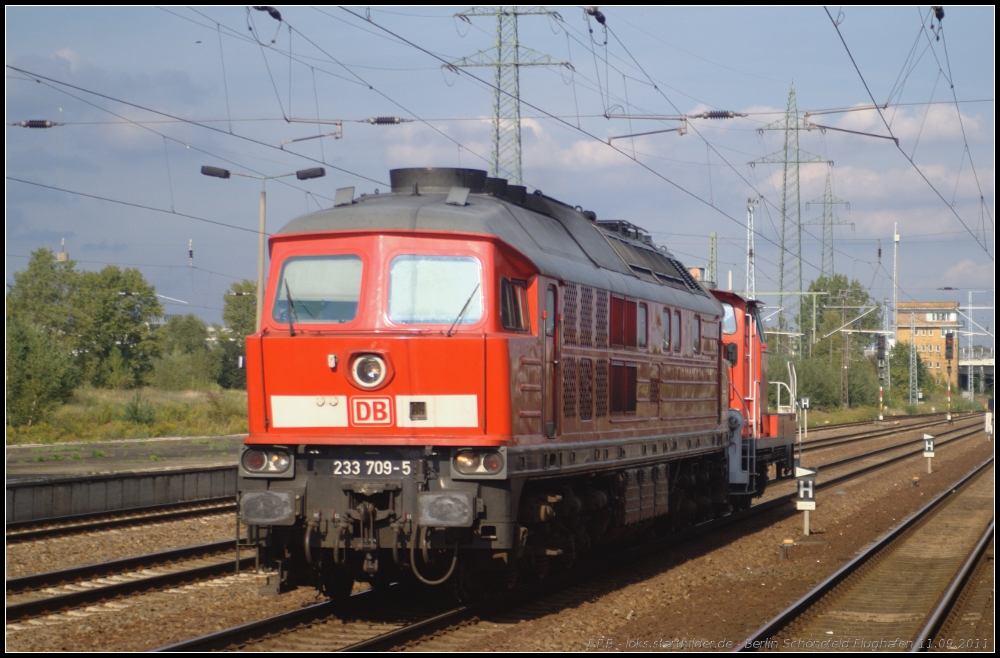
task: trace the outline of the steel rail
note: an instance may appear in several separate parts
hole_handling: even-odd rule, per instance
[[[846,435],[816,439],[802,442],[802,452],[839,446],[866,440],[881,438],[899,433],[922,430],[948,423],[944,418],[940,420],[932,421],[902,426],[896,426],[888,428],[880,428]]]
[[[458,607],[420,621],[344,647],[339,651],[386,651],[402,643],[500,608],[505,605],[517,605],[533,598],[549,594],[565,580],[567,585],[579,583],[579,576],[586,573],[593,560],[581,561],[569,571],[536,584],[506,593],[483,604]],[[222,650],[290,629],[334,613],[338,608],[332,600],[293,611],[155,649],[161,652]],[[617,555],[617,564],[628,564],[643,556],[696,539],[782,508],[795,499],[796,493],[790,493],[753,506],[749,509],[690,527],[640,546],[629,547]],[[817,484],[816,489],[821,490],[921,453],[922,449]],[[976,433],[974,431],[938,444],[944,445]],[[350,596],[356,602],[357,597],[374,594],[373,589]],[[881,451],[834,463],[840,464],[870,456]],[[898,445],[890,449],[899,449]]]
[[[234,573],[237,569],[236,561],[228,561],[121,582],[53,596],[6,605],[6,614],[7,620],[28,618],[78,607],[83,605],[105,601],[112,598],[160,588],[170,587],[207,578],[211,578]],[[255,557],[246,557],[239,560],[238,571],[254,566]]]
[[[802,597],[772,619],[735,647],[733,651],[755,651],[759,648],[766,648],[767,642],[790,623],[859,569],[863,565],[915,525],[937,509],[940,504],[954,496],[956,492],[994,462],[994,456],[990,456],[961,479],[907,518],[898,526],[884,535],[868,548],[839,569]]]
[[[141,568],[147,568],[181,560],[224,553],[235,549],[235,542],[231,540],[187,547],[89,565],[7,579],[6,584],[7,595],[30,591],[52,586],[109,576]]]
[[[814,425],[807,427],[811,431],[822,431],[866,425],[880,422],[873,418],[872,420],[856,421],[845,423]],[[934,412],[936,413],[915,414],[903,416],[889,416],[881,422],[888,422],[889,418],[899,422],[916,419],[922,423],[921,419],[948,415],[946,412]],[[979,411],[971,412],[952,412],[953,417],[979,413]]]
[[[94,514],[83,514],[30,521],[18,522],[5,526],[5,536],[7,543],[26,541],[124,526],[166,521],[236,510],[235,496],[226,496],[143,507],[139,507]]]
[[[917,636],[917,641],[910,647],[909,652],[927,651],[933,648],[932,641],[941,629],[950,613],[957,603],[958,599],[967,583],[969,577],[984,554],[993,537],[995,528],[995,517],[990,523],[960,569],[949,584],[948,588],[930,615],[925,625]]]

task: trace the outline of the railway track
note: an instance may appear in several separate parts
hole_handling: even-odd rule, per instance
[[[237,504],[233,495],[192,501],[133,508],[119,511],[58,517],[41,520],[10,523],[5,526],[5,537],[7,544],[123,527],[170,521],[193,517],[235,512]]]
[[[849,434],[802,441],[802,451],[806,452],[885,437],[895,434],[928,429],[948,424],[948,420],[942,419],[912,424],[878,428]],[[970,419],[968,415],[963,415],[962,417],[954,418],[952,423],[961,423]]]
[[[834,424],[814,425],[808,426],[810,431],[816,432],[854,427],[869,426],[879,421],[874,420],[868,420]],[[916,420],[938,418],[946,418],[947,412],[935,412],[937,413],[920,414],[916,414],[905,416],[889,416],[882,422],[903,422],[911,420]],[[976,412],[952,412],[953,419],[966,415],[968,413],[978,413]]]
[[[989,643],[993,635],[994,618],[995,538],[991,537],[989,542],[984,542],[977,559],[964,580],[960,582],[960,588],[948,602],[949,608],[941,626],[929,644],[920,648],[932,651],[944,650],[948,651],[961,650],[979,651],[984,650],[995,650],[995,646]]]
[[[642,557],[723,529],[786,506],[794,499],[794,494],[783,494],[748,510],[689,528],[638,547],[631,547],[615,553],[612,560],[606,555],[582,562],[568,572],[496,597],[483,604],[468,606],[456,605],[453,600],[429,601],[425,589],[412,597],[396,596],[390,601],[379,597],[377,590],[355,594],[341,611],[350,610],[350,617],[337,618],[338,609],[333,602],[327,602],[160,648],[161,652],[247,649],[251,650],[382,651],[402,647],[434,635],[436,645],[445,650],[476,630],[480,620],[486,619],[498,629],[516,623],[527,609],[530,613],[561,610],[560,590],[586,588],[586,580],[593,577],[595,563],[603,567],[596,572],[607,573],[609,564],[630,564]],[[871,465],[817,484],[817,490],[831,487],[923,452],[919,448],[875,465]],[[956,428],[954,437],[937,443],[942,446],[975,434],[979,429],[977,424],[974,428]],[[416,598],[422,607],[417,615],[412,609],[399,608],[399,599]],[[881,450],[822,466],[826,468],[870,457]],[[453,635],[457,639],[451,642],[445,638]],[[887,450],[897,450],[902,446],[893,446]]]
[[[993,532],[993,486],[994,458],[990,457],[954,486],[936,498],[764,626],[742,644],[744,650],[767,649],[836,649],[853,650],[918,649],[930,644],[936,629],[947,614],[952,593],[958,588],[963,568],[975,560],[977,551],[990,542]]]
[[[894,451],[903,450],[909,447],[915,446],[910,450],[833,479],[816,483],[817,490],[837,484],[868,472],[882,468],[913,456],[923,453],[923,445],[922,441],[911,440],[906,442],[880,448],[826,463],[811,465],[820,469],[820,477],[825,478],[829,470],[852,463],[869,459]],[[951,428],[945,432],[939,432],[936,436],[935,444],[936,448],[944,446],[956,441],[976,435],[981,431],[981,427],[974,423]],[[794,482],[794,476],[790,475],[774,480],[774,484]]]
[[[190,547],[108,562],[11,579],[6,582],[6,616],[8,620],[23,619],[74,608],[140,592],[167,588],[233,573],[254,566],[256,557],[241,557],[237,569],[234,541],[227,541]]]

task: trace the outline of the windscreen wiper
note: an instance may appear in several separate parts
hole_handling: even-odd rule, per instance
[[[447,337],[451,336],[454,328],[459,323],[466,313],[476,292],[478,291],[481,284],[477,282],[477,285],[472,292],[466,302],[458,316],[452,324],[446,335]]]
[[[294,306],[287,279],[285,279],[286,299],[288,307],[288,322],[291,336],[294,337],[295,333],[293,322],[293,317],[297,322],[297,315]]]

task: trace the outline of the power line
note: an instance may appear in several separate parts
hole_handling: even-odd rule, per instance
[[[139,128],[146,130],[163,138],[218,159],[232,165],[247,169],[251,172],[262,176],[266,174],[250,167],[220,156],[216,151],[226,152],[219,149],[204,148],[177,139],[148,127],[144,122],[137,122],[69,92],[47,82],[36,81],[60,93],[64,94],[104,112],[120,118],[121,122],[108,122],[116,124],[132,124]],[[298,191],[313,194],[331,202],[334,200],[324,195],[320,195],[296,186],[282,179],[275,179],[281,184]],[[168,120],[163,123],[185,123],[185,121],[178,121]],[[246,155],[242,157],[255,157]]]
[[[181,265],[172,265],[141,263],[134,263],[112,262],[85,260],[72,258],[71,261],[78,263],[106,265],[133,267],[143,267],[166,268],[172,269],[177,268],[184,270],[188,270],[193,269],[216,275],[234,279],[234,280],[241,281],[247,277],[237,277],[230,275],[205,269],[197,266]],[[31,256],[27,256],[20,254],[15,254],[7,253],[7,257],[21,258],[30,260]]]
[[[838,24],[825,6],[824,9],[828,15],[856,71],[873,103],[889,134],[895,141],[897,148],[910,163],[917,172],[966,229],[975,239],[977,243],[986,253],[990,260],[995,261],[994,257],[989,251],[988,247],[980,241],[978,236],[971,230],[954,208],[941,194],[912,159],[902,148],[899,144],[899,140],[895,137],[882,111],[878,105],[853,56],[839,28]]]
[[[354,177],[384,186],[386,183],[316,159],[302,154],[284,150],[279,147],[245,136],[231,133],[218,128],[178,117],[162,111],[150,108],[128,101],[122,100],[100,92],[94,91],[52,78],[38,74],[6,64],[7,68],[40,80],[43,80],[102,98],[148,112],[152,113],[225,135],[248,141],[255,144],[286,153],[326,166]]]
[[[520,102],[573,131],[581,133],[605,146],[614,150],[673,187],[696,200],[702,203],[741,227],[747,228],[742,222],[664,175],[632,157],[629,153],[611,144],[593,134],[566,121],[527,101],[520,98]],[[443,58],[395,33],[387,28],[365,18],[345,7],[340,6],[341,10],[380,29],[412,47],[439,60],[444,64],[449,64]],[[460,74],[469,77],[487,87],[496,90],[496,86],[464,70],[459,70]],[[777,247],[778,245],[762,234],[763,239]]]
[[[76,191],[17,178],[6,175],[7,180],[52,190],[136,208],[158,212],[221,226],[259,235],[260,231],[218,221],[178,212],[110,198],[92,194]],[[269,232],[264,234],[270,236]]]

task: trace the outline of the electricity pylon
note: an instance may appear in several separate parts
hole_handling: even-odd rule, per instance
[[[783,165],[783,187],[781,211],[781,226],[779,238],[779,292],[802,292],[801,222],[799,176],[799,165],[810,163],[832,163],[821,157],[799,149],[799,130],[807,130],[804,120],[798,116],[794,84],[791,84],[785,117],[758,130],[761,134],[765,130],[784,132],[784,149],[750,162],[751,167],[758,163]],[[778,316],[780,330],[787,330],[788,325],[785,311]],[[784,308],[784,298],[779,297],[779,308]],[[792,315],[798,317],[799,313],[797,309]],[[802,301],[796,298],[797,305]]]
[[[811,204],[823,204],[822,217],[804,223],[808,225],[821,225],[822,231],[821,276],[829,278],[835,274],[834,264],[833,225],[845,225],[850,223],[834,217],[833,206],[838,205],[845,205],[849,212],[850,206],[849,202],[834,198],[832,191],[831,175],[828,171],[826,179],[825,190],[822,197],[807,202],[806,209],[808,210]]]
[[[470,17],[493,16],[496,20],[496,34],[494,46],[451,63],[455,68],[494,67],[494,95],[490,176],[506,178],[516,185],[522,185],[521,130],[519,75],[520,68],[532,66],[572,66],[568,63],[558,60],[521,45],[518,39],[517,17],[528,15],[547,15],[559,17],[557,13],[544,7],[497,6],[493,7],[474,7],[455,16],[470,23]]]

